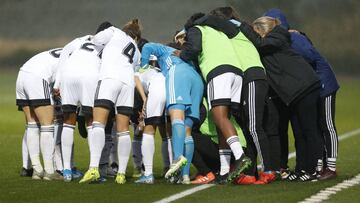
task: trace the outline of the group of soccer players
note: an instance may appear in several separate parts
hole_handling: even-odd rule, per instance
[[[16,84],[16,105],[25,113],[26,128],[23,139],[23,175],[35,179],[71,181],[81,177],[80,183],[102,182],[112,175],[118,184],[126,183],[126,168],[132,151],[138,179],[134,183],[154,184],[153,165],[155,146],[154,136],[158,128],[162,138],[162,152],[164,164],[164,177],[168,182],[186,184],[228,183],[243,184],[266,184],[278,179],[309,181],[323,180],[336,177],[337,137],[334,119],[336,91],[339,87],[329,64],[316,50],[305,34],[295,30],[290,30],[285,17],[279,9],[271,9],[264,16],[255,20],[252,26],[242,21],[231,7],[219,7],[207,14],[197,13],[191,16],[169,44],[152,43],[142,38],[140,24],[137,19],[131,20],[121,30],[108,22],[100,24],[95,34],[76,38],[62,48],[54,49],[37,54],[24,64],[20,69]],[[74,162],[74,131],[77,121],[81,136],[87,137],[90,151],[89,169],[84,175],[76,169]],[[295,137],[297,158],[295,170],[291,172],[287,165],[288,145],[287,128],[290,120]],[[190,179],[190,167],[192,163],[199,172]],[[130,135],[129,125],[133,126],[133,142]],[[261,166],[260,173],[256,164],[258,160]],[[43,166],[39,159],[42,154]]]

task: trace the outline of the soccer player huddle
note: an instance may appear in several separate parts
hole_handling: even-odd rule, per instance
[[[25,115],[26,127],[22,145],[23,163],[22,176],[30,176],[35,179],[72,181],[79,178],[81,183],[101,183],[112,177],[119,184],[126,184],[126,169],[131,154],[133,158],[135,183],[153,184],[155,180],[153,172],[155,145],[154,137],[157,129],[162,138],[163,177],[172,184],[267,184],[277,180],[300,181],[311,181],[324,180],[336,177],[336,164],[338,139],[334,122],[336,93],[339,87],[330,65],[319,53],[304,33],[290,28],[285,16],[279,9],[270,9],[261,17],[255,20],[251,25],[242,20],[232,7],[219,7],[207,14],[199,13],[192,15],[168,44],[148,42],[141,34],[140,22],[136,19],[131,20],[120,29],[108,22],[99,25],[95,34],[77,38],[63,47],[39,53],[26,62],[20,69],[16,83],[16,104]],[[83,175],[74,165],[74,131],[77,122],[81,137],[87,138],[90,151],[89,169]],[[288,166],[288,125],[290,121],[294,135],[296,152],[296,167],[291,171]],[[198,172],[190,176],[191,163]]]

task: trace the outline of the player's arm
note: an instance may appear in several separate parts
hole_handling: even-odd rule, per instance
[[[142,67],[145,65],[149,64],[150,55],[154,55],[159,58],[163,55],[166,49],[167,48],[163,45],[159,43],[149,43],[151,42],[147,43],[143,46],[141,54],[141,61],[140,66]]]
[[[141,82],[140,77],[140,76],[139,72],[136,72],[134,77],[136,90],[137,90],[141,97],[143,101],[143,105],[142,110],[140,116],[141,117],[143,117],[145,115],[145,111],[147,98]]]
[[[189,63],[193,61],[196,62],[200,53],[201,53],[202,49],[202,36],[201,32],[198,28],[194,27],[192,27],[188,29],[186,35],[186,41],[183,46],[180,54],[180,58],[186,62]]]
[[[278,48],[282,46],[284,42],[280,39],[283,38],[283,37],[276,33],[270,33],[265,36],[266,37],[262,37],[255,31],[254,31],[253,27],[248,24],[245,22],[241,22],[241,24],[239,28],[244,35],[248,38],[261,53],[264,53],[273,52],[273,50]]]
[[[115,30],[111,27],[106,29],[102,31],[101,31],[94,36],[93,39],[94,44],[98,46],[101,45],[106,45],[110,40],[114,34]]]
[[[145,102],[147,98],[141,82],[140,77],[140,73],[138,72],[136,73],[135,74],[134,78],[135,82],[135,86],[141,97],[144,103],[145,103]]]
[[[218,17],[216,16],[211,15],[201,18],[197,21],[195,21],[196,24],[201,25],[205,25],[224,33],[225,34],[226,34],[229,39],[233,38],[239,33],[239,29],[231,22],[227,20]]]

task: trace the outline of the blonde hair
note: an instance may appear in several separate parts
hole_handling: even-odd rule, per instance
[[[141,32],[142,28],[140,23],[138,19],[133,19],[125,24],[125,25],[122,29],[123,31],[131,37],[136,40],[139,40],[141,37]]]
[[[274,27],[281,24],[280,20],[279,19],[266,16],[264,16],[257,19],[253,22],[253,27],[255,31],[259,33],[262,37],[269,33]]]

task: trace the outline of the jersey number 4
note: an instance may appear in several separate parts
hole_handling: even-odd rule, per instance
[[[124,49],[122,53],[126,56],[128,57],[129,61],[129,63],[133,63],[133,59],[135,54],[136,48],[136,47],[131,41]]]

